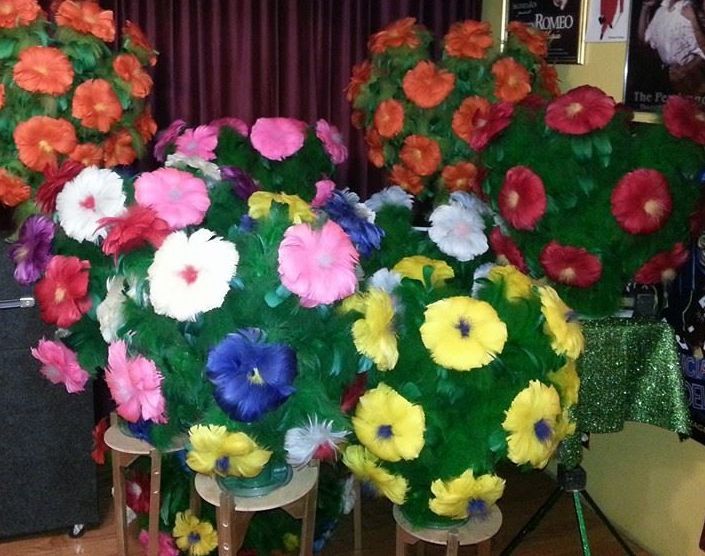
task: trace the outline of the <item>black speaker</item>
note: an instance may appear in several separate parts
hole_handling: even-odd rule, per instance
[[[94,401],[91,381],[86,386],[86,391],[79,394],[68,394],[62,385],[53,385],[39,373],[40,364],[29,353],[41,337],[52,338],[55,331],[40,320],[38,307],[0,309],[0,539],[15,536],[98,523],[97,469],[90,456],[94,421]],[[13,265],[8,256],[8,244],[0,237],[0,300],[10,300],[32,295],[32,288],[19,286],[12,277]]]

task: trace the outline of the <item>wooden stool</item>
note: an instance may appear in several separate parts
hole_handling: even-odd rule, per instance
[[[355,502],[353,508],[353,547],[356,552],[362,550],[362,508],[361,487],[361,483],[357,478],[353,477],[353,494],[355,497]]]
[[[263,496],[249,498],[236,496],[221,489],[214,478],[198,473],[195,480],[195,489],[202,499],[216,507],[218,538],[218,556],[235,556],[242,545],[250,521],[256,512],[279,508],[284,510],[297,519],[302,519],[300,556],[312,556],[313,546],[319,470],[317,461],[313,460],[309,466],[294,471],[291,482]]]
[[[106,444],[111,448],[114,504],[119,556],[127,556],[127,531],[126,502],[125,498],[126,488],[125,470],[130,465],[140,456],[149,456],[151,461],[150,487],[149,534],[149,543],[148,556],[157,556],[159,544],[160,484],[161,478],[161,452],[147,442],[124,434],[119,428],[116,415],[111,413],[111,425],[105,433],[104,439]],[[180,439],[163,452],[168,453],[183,449],[185,442]],[[192,506],[196,501],[196,497],[192,495]]]
[[[446,556],[457,556],[460,546],[477,545],[477,556],[490,556],[491,548],[491,539],[498,531],[502,522],[502,513],[495,505],[490,509],[486,517],[471,519],[463,525],[450,529],[438,529],[428,528],[414,529],[403,515],[396,504],[393,509],[393,514],[396,525],[396,556],[405,556],[406,550],[406,545],[413,545],[421,541],[442,545],[447,545]],[[423,553],[421,544],[419,553]]]

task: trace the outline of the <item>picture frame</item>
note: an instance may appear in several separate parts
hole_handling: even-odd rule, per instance
[[[548,51],[547,62],[554,64],[562,64],[581,65],[585,63],[585,34],[587,18],[588,0],[503,0],[503,20],[505,25],[511,21],[519,21],[538,28],[549,33],[551,37]]]
[[[660,110],[670,94],[682,94],[695,97],[700,102],[705,102],[705,52],[697,46],[694,29],[689,30],[688,25],[699,25],[701,30],[705,33],[705,12],[700,11],[700,16],[691,22],[683,13],[685,6],[694,4],[689,0],[672,0],[668,2],[644,0],[632,0],[624,78],[624,104],[635,111],[641,121],[653,121],[654,114]],[[669,29],[679,29],[678,34],[673,34]]]

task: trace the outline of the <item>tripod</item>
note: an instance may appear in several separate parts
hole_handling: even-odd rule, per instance
[[[622,538],[608,519],[586,490],[586,471],[580,466],[569,469],[559,463],[558,470],[558,485],[543,505],[538,509],[521,530],[501,553],[502,556],[509,556],[529,533],[533,531],[559,499],[564,492],[570,494],[573,499],[576,517],[581,541],[583,556],[591,556],[581,497],[585,499],[620,544],[628,556],[634,556],[634,553]]]

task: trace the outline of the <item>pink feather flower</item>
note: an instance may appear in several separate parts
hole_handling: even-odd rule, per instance
[[[261,155],[268,159],[279,161],[291,156],[300,150],[304,143],[307,126],[305,122],[290,118],[259,118],[251,128],[250,138],[252,145]]]
[[[305,307],[313,307],[324,304],[329,304],[346,297],[355,292],[357,285],[355,267],[359,260],[359,256],[350,239],[340,226],[332,221],[328,221],[319,229],[315,229],[308,224],[295,225],[288,228],[280,245],[278,257],[280,278],[283,285],[292,292],[300,296],[301,305]]]
[[[194,128],[185,130],[176,140],[176,152],[189,157],[195,157],[210,161],[216,157],[215,152],[218,142],[218,136],[219,128],[205,125]]]
[[[160,168],[152,172],[142,174],[135,182],[135,201],[142,206],[151,207],[159,218],[165,221],[173,229],[180,229],[190,225],[196,225],[201,223],[210,205],[207,187],[204,181],[190,173],[173,168]]]
[[[321,119],[316,122],[315,132],[318,139],[322,142],[324,147],[332,162],[337,165],[343,163],[347,158],[348,152],[341,134],[339,130],[334,126],[330,124],[324,119]]]
[[[161,390],[161,384],[163,377],[156,367],[155,363],[139,355],[133,358],[128,357],[126,344],[121,340],[110,345],[108,351],[108,365],[105,375],[105,379],[111,394],[117,405],[117,413],[126,420],[133,423],[140,419],[163,423],[167,421],[165,415],[165,400]]]
[[[31,349],[32,356],[43,364],[39,371],[53,384],[64,384],[67,392],[72,393],[82,392],[90,376],[80,365],[74,352],[61,342],[41,339],[36,348]]]

